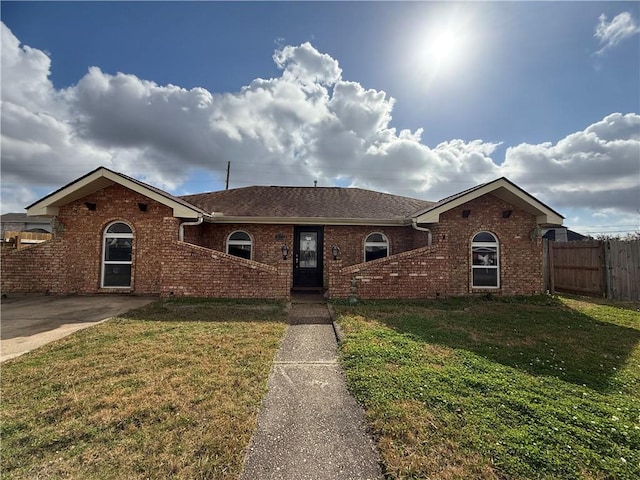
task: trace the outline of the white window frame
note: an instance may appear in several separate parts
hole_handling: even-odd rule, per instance
[[[487,231],[481,231],[475,233],[472,238],[471,245],[471,287],[474,289],[496,289],[500,288],[500,248],[498,238],[494,233]],[[496,253],[495,258],[495,264],[485,265],[474,265],[473,261],[474,249],[483,247],[486,248],[495,248]],[[485,285],[474,285],[474,269],[496,269],[496,285],[487,286]],[[479,242],[474,240],[479,234],[487,234],[492,236],[494,240],[493,242]]]
[[[386,256],[384,258],[388,257],[390,254],[390,243],[388,237],[384,233],[380,232],[372,232],[367,234],[364,241],[363,258],[364,262],[367,262],[367,247],[381,246],[384,245],[386,246],[387,252]],[[381,237],[386,241],[382,242],[375,242],[367,241],[370,237],[377,234],[383,236]],[[371,261],[373,260],[368,260]]]
[[[133,271],[132,267],[133,261],[133,228],[126,222],[120,220],[109,223],[106,227],[105,226],[102,241],[101,274],[101,288],[120,289],[131,288],[131,284],[133,280]],[[106,255],[106,241],[110,238],[115,238],[119,239],[124,238],[130,238],[132,245],[132,258],[128,261],[108,261],[105,259]],[[131,271],[129,286],[119,286],[105,285],[105,277],[106,265],[118,265],[116,264],[131,265]],[[112,226],[117,224],[122,224],[127,226],[131,231],[131,233],[109,233],[108,231]]]
[[[254,252],[253,243],[253,239],[251,235],[247,232],[243,230],[236,230],[232,232],[227,236],[226,245],[226,254],[233,255],[229,251],[229,247],[232,245],[240,246],[244,246],[248,245],[250,248],[250,260],[253,260],[253,250]],[[242,233],[248,236],[250,240],[231,240],[231,237],[237,233]],[[237,257],[240,258],[245,258],[243,257]]]

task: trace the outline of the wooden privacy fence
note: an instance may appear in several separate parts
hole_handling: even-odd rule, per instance
[[[2,240],[2,247],[5,248],[20,249],[50,240],[54,237],[49,233],[24,232],[14,231],[5,231]]]
[[[604,297],[617,300],[640,301],[640,240],[624,241],[620,240],[564,242],[544,241],[544,250],[545,288],[552,293],[559,292],[573,293],[591,296]]]

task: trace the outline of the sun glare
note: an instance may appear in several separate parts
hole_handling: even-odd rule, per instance
[[[425,61],[431,64],[431,66],[439,70],[452,68],[461,59],[464,54],[464,48],[462,36],[457,32],[449,27],[432,32],[427,38],[424,47],[426,55]]]

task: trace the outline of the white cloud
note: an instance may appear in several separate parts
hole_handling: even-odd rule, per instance
[[[507,149],[505,161],[501,168],[502,173],[516,182],[526,186],[532,192],[559,207],[586,207],[594,210],[609,207],[628,212],[637,212],[640,207],[640,115],[614,113],[578,132],[568,135],[556,144],[546,143],[536,145],[522,144]]]
[[[622,12],[607,23],[607,16],[601,13],[598,24],[596,27],[594,36],[598,39],[601,48],[595,53],[599,55],[603,53],[607,50],[617,45],[622,41],[640,32],[640,29],[632,16],[629,12]]]
[[[102,164],[171,191],[182,188],[192,172],[209,172],[223,180],[227,161],[232,161],[232,186],[253,184],[310,185],[317,179],[320,185],[349,184],[433,201],[500,176],[507,176],[557,210],[590,207],[589,216],[606,208],[632,215],[638,210],[640,133],[640,115],[615,113],[555,143],[523,144],[508,148],[504,164],[498,165],[492,158],[499,143],[453,139],[430,148],[421,141],[423,129],[397,131],[391,125],[395,100],[382,91],[364,88],[361,84],[344,79],[337,61],[308,44],[281,47],[272,55],[282,74],[272,79],[256,79],[236,92],[210,92],[202,88],[185,89],[174,85],[161,85],[124,73],[109,74],[94,66],[73,87],[56,91],[49,79],[51,59],[38,49],[23,46],[2,23],[2,180],[3,212],[32,202],[45,187],[53,190]]]

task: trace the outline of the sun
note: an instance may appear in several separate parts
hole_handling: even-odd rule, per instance
[[[463,36],[453,28],[442,28],[432,32],[427,36],[424,47],[425,58],[424,61],[439,70],[452,68],[461,60],[465,53],[464,42]]]

